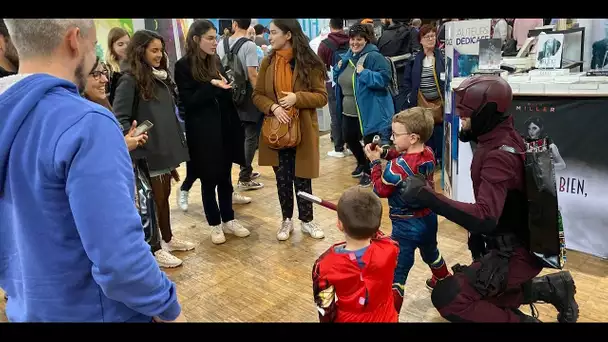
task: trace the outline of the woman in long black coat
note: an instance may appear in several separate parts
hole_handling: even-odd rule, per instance
[[[212,228],[211,237],[214,244],[225,243],[225,232],[241,237],[249,236],[250,232],[234,219],[234,212],[232,206],[232,192],[231,171],[233,162],[244,166],[244,132],[232,98],[231,86],[226,82],[226,76],[216,52],[216,28],[209,20],[197,20],[190,26],[187,38],[186,55],[175,64],[175,79],[178,89],[179,96],[185,111],[186,135],[190,157],[189,172],[201,180],[203,206],[208,223]],[[216,200],[216,188],[219,204]]]

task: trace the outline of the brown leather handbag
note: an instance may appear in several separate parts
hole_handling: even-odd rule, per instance
[[[432,101],[428,101],[422,94],[420,90],[418,93],[418,100],[417,102],[419,107],[427,108],[432,110],[435,125],[443,122],[443,102],[441,97]]]
[[[266,115],[263,122],[262,131],[263,140],[270,148],[279,150],[283,149],[292,148],[298,146],[301,140],[301,130],[299,116],[299,112],[296,108],[293,112],[293,116],[288,124],[281,123],[274,115]]]

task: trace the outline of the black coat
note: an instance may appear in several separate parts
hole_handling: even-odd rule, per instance
[[[244,131],[232,98],[232,90],[224,90],[217,87],[208,82],[200,82],[194,79],[188,58],[184,57],[175,63],[175,78],[181,103],[185,112],[185,118],[186,134],[190,157],[189,171],[202,180],[214,181],[223,176],[223,171],[234,163],[241,165],[245,165],[244,146]],[[218,58],[217,63],[221,73],[226,77]]]
[[[148,142],[131,153],[134,158],[146,158],[150,171],[158,171],[176,168],[182,163],[189,160],[188,151],[182,129],[176,115],[176,104],[173,91],[163,82],[155,79],[155,92],[156,98],[147,101],[142,99],[136,86],[136,78],[127,71],[123,71],[123,75],[118,79],[115,97],[112,105],[115,114],[125,133],[130,129],[132,121],[137,119],[138,125],[149,119],[154,125],[148,132]]]

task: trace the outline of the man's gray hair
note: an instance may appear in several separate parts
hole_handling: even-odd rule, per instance
[[[417,18],[416,18],[412,20],[412,26],[420,26],[422,23],[421,19]]]
[[[49,57],[53,52],[61,43],[65,35],[70,28],[79,27],[82,33],[85,38],[94,27],[94,19],[4,19],[13,43],[19,55],[20,59],[25,59],[37,57]]]

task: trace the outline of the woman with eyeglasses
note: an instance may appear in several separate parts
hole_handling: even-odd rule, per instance
[[[133,157],[145,157],[149,165],[152,189],[154,194],[159,225],[162,237],[162,250],[169,252],[192,250],[196,245],[174,237],[171,228],[169,199],[172,179],[179,181],[177,169],[181,163],[190,160],[184,134],[177,117],[176,87],[169,73],[164,38],[156,32],[148,30],[135,31],[127,50],[127,58],[122,69],[123,75],[119,78],[113,105],[115,114],[124,131],[127,132],[133,120],[140,122],[148,120],[154,125],[149,131],[148,143],[132,152]],[[173,259],[164,257],[171,254],[159,252],[159,266],[174,267]]]
[[[109,110],[113,111],[105,91],[108,81],[109,71],[107,65],[98,58],[95,66],[88,76],[86,85],[82,95],[89,100],[103,106]],[[149,242],[151,250],[160,266],[167,267],[175,267],[182,264],[182,260],[165,251],[161,247],[161,242],[159,236],[159,232],[156,231],[157,225],[152,224],[156,229],[150,232]],[[130,152],[142,146],[147,142],[148,134],[144,133],[134,137],[134,132],[137,125],[137,121],[133,121],[131,127],[125,137],[125,141]],[[147,179],[147,183],[151,183],[151,179]],[[145,218],[142,222],[144,224]]]
[[[443,125],[443,114],[445,83],[445,66],[444,57],[437,45],[437,29],[431,25],[425,24],[420,29],[418,38],[423,49],[406,66],[404,80],[404,91],[406,98],[406,109],[418,106],[433,109],[435,126],[432,136],[425,144],[431,148],[435,154],[437,161],[437,165],[441,165],[443,136],[444,132]]]
[[[207,222],[211,229],[211,242],[219,245],[226,241],[225,233],[242,238],[249,236],[250,232],[235,217],[233,207],[233,188],[231,180],[232,163],[245,165],[244,144],[244,132],[232,96],[232,87],[226,81],[227,76],[216,53],[217,43],[217,29],[210,20],[198,19],[190,26],[187,36],[185,56],[175,63],[175,77],[179,92],[179,96],[186,112],[185,120],[187,139],[191,160],[188,165],[188,173],[194,178],[200,179],[203,205]]]
[[[109,81],[109,71],[106,64],[97,58],[95,66],[88,76],[86,86],[83,93],[84,97],[91,101],[99,104],[111,111],[113,111],[105,90]],[[137,122],[133,121],[131,128],[125,136],[125,141],[129,151],[132,151],[146,143],[148,136],[146,132],[138,136],[133,136],[137,123]]]

